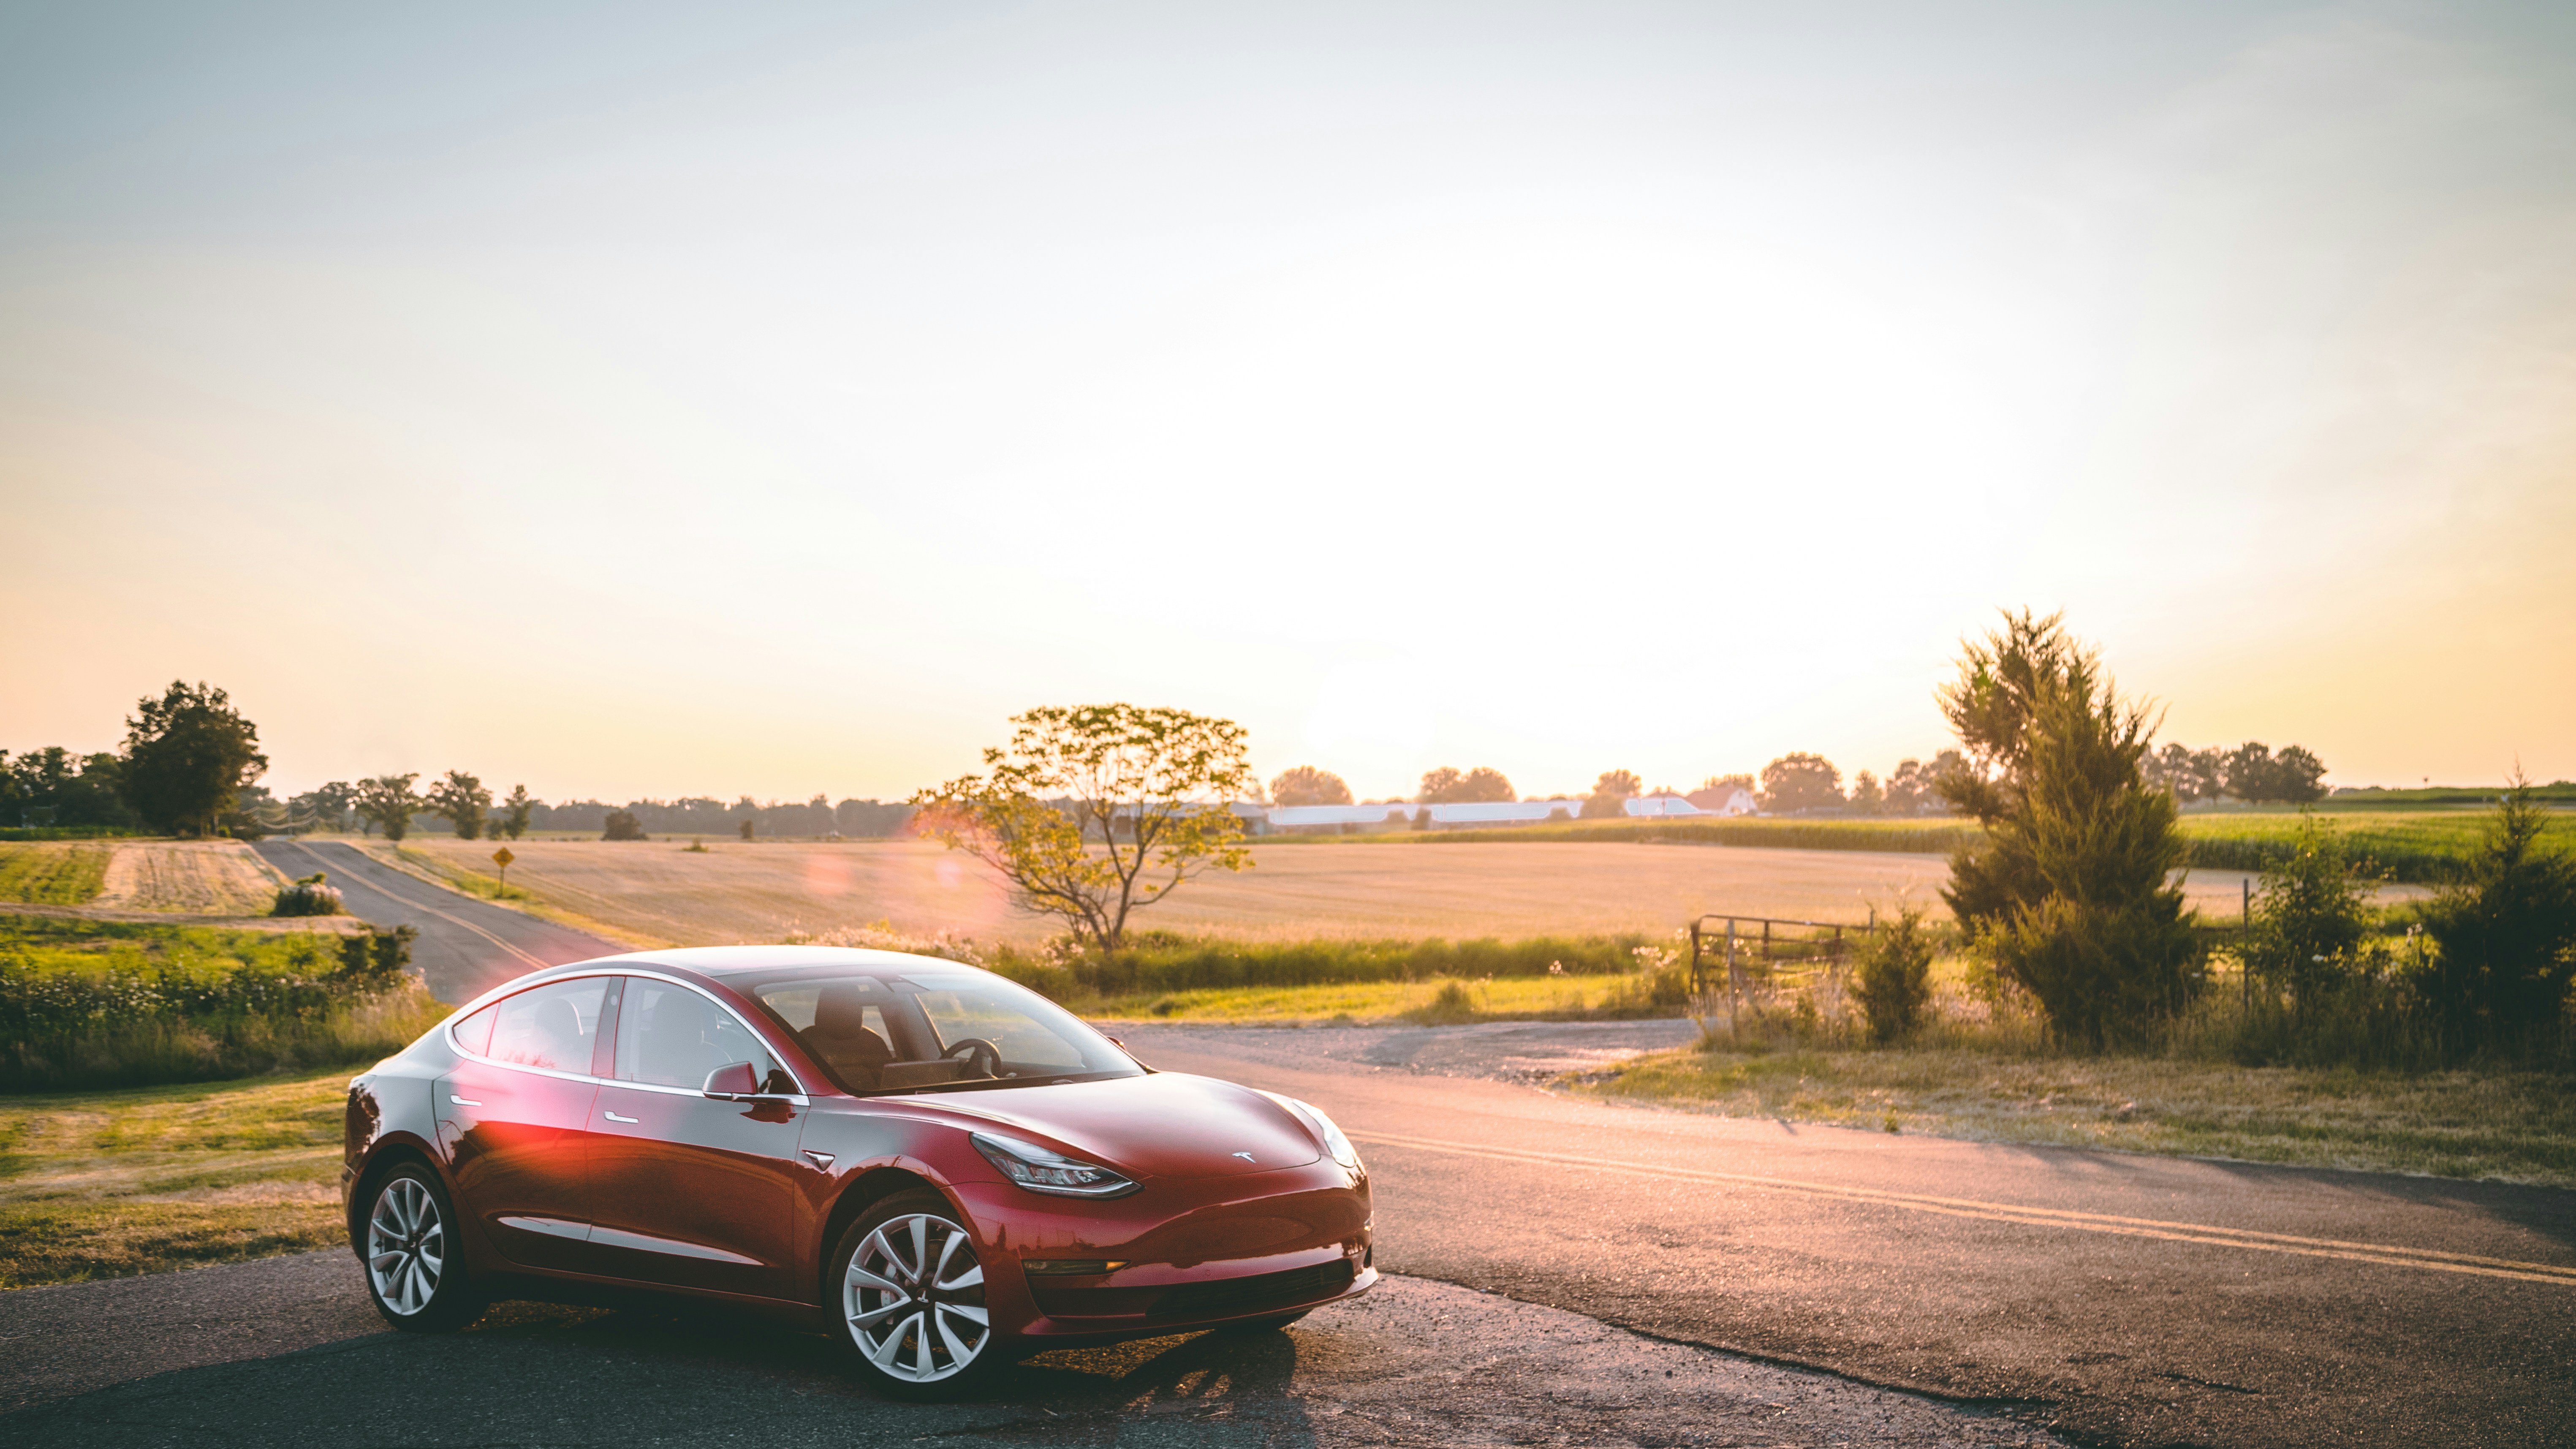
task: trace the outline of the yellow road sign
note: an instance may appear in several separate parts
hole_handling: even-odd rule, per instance
[[[504,869],[515,860],[515,855],[505,846],[495,851],[491,858],[498,866]]]

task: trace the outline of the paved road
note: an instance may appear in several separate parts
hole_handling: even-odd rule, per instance
[[[2030,1405],[2078,1435],[2135,1445],[2534,1445],[2576,1443],[2576,1193],[2392,1176],[1979,1144],[1579,1103],[1507,1082],[1511,1051],[1474,1053],[1441,1034],[1141,1027],[1119,1030],[1129,1047],[1158,1067],[1223,1075],[1317,1101],[1357,1138],[1376,1175],[1380,1266],[1562,1308],[1617,1325],[1972,1400]]]
[[[885,1401],[856,1384],[822,1338],[716,1314],[675,1317],[508,1304],[464,1335],[420,1337],[387,1333],[363,1301],[355,1259],[330,1251],[179,1274],[0,1294],[0,1421],[0,1443],[73,1446],[395,1446],[756,1444],[764,1449],[920,1442],[1150,1446],[1470,1445],[1515,1443],[1777,1445],[1837,1442],[1906,1446],[2052,1445],[2060,1442],[2016,1420],[1614,1330],[1573,1314],[1416,1279],[1391,1279],[1363,1300],[1317,1313],[1284,1335],[1164,1338],[1114,1349],[1042,1355],[975,1402],[929,1407]]]
[[[488,988],[540,967],[620,953],[629,948],[596,936],[470,898],[385,866],[345,842],[268,840],[254,846],[263,859],[293,878],[324,870],[354,916],[378,925],[411,925],[421,931],[412,955],[434,998],[459,1005]]]

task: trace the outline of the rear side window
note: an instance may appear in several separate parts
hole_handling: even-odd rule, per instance
[[[586,1075],[590,1073],[609,979],[588,977],[537,987],[507,998],[475,1016],[492,1015],[489,1043],[482,1053],[499,1062]]]
[[[488,1055],[490,1040],[500,1003],[496,1003],[480,1010],[463,1019],[452,1029],[458,1044],[468,1051],[480,1055]]]

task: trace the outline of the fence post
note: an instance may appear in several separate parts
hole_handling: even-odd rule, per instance
[[[1701,952],[1701,934],[1699,920],[1695,917],[1690,926],[1690,972],[1691,992],[1696,997],[1704,991]]]
[[[1730,1018],[1732,1032],[1737,1045],[1741,1046],[1741,1019],[1743,1004],[1740,973],[1738,965],[1737,922],[1730,916],[1727,925],[1727,967],[1732,1003]]]
[[[2241,908],[2239,945],[2241,1012],[2250,1016],[2251,976],[2251,964],[2246,948],[2250,933],[2250,875],[2240,881],[2242,903]]]

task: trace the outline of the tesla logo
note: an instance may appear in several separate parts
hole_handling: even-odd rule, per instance
[[[1241,1151],[1231,1154],[1248,1162],[1254,1162],[1255,1160],[1252,1153]]]

